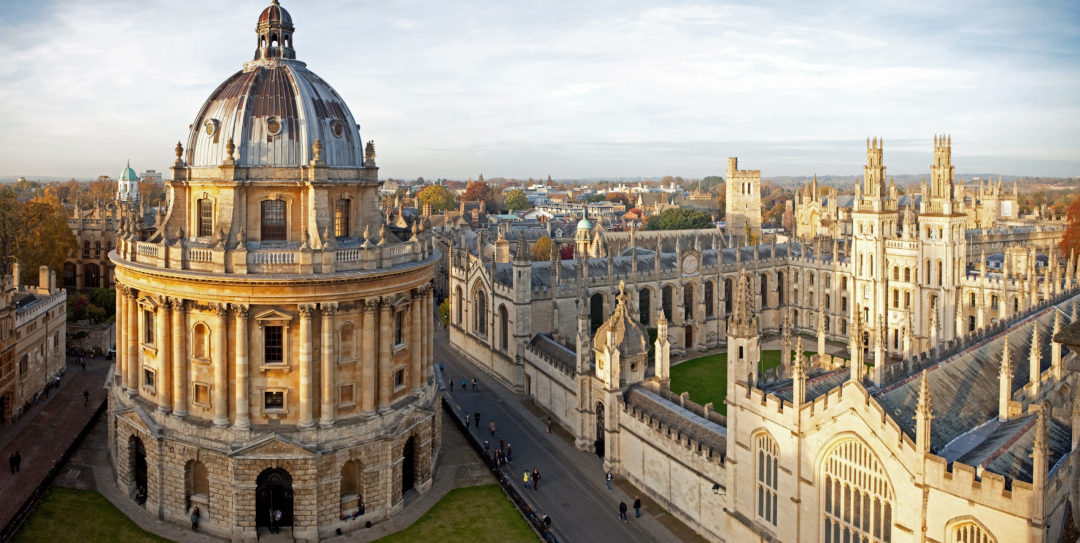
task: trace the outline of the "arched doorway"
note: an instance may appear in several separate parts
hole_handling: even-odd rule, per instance
[[[256,479],[256,520],[257,528],[271,528],[272,512],[281,511],[281,519],[277,526],[282,527],[292,526],[293,514],[293,492],[291,475],[285,470],[280,468],[269,468],[262,471]]]
[[[605,416],[603,403],[597,402],[595,409],[595,434],[594,447],[596,455],[601,458],[604,458],[605,454],[605,429],[604,416]]]
[[[148,490],[146,452],[142,440],[133,434],[128,441],[128,446],[129,468],[131,474],[129,488],[130,495],[138,501],[144,501]]]
[[[402,457],[402,467],[401,472],[402,476],[401,485],[403,495],[414,488],[415,472],[415,440],[411,436],[406,442],[403,448]]]
[[[693,329],[691,325],[687,325],[684,330],[685,343],[684,347],[689,350],[693,345]]]

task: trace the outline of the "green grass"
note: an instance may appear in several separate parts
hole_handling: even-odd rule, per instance
[[[414,523],[406,529],[376,541],[383,543],[438,541],[442,543],[466,543],[486,541],[499,542],[536,542],[538,538],[498,486],[491,484],[452,490]]]
[[[106,542],[165,542],[170,541],[144,531],[98,492],[54,486],[49,490],[44,499],[32,513],[28,521],[13,539],[17,543],[37,543],[74,542],[83,543]]]
[[[686,361],[671,367],[671,391],[677,394],[687,392],[691,401],[703,405],[712,401],[714,410],[726,416],[726,406],[727,366],[726,353],[720,353]],[[762,370],[774,369],[780,365],[780,350],[766,350],[761,353]],[[816,353],[812,351],[804,351],[806,358]]]

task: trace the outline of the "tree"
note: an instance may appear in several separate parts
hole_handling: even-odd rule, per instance
[[[438,213],[454,209],[457,205],[455,196],[446,187],[439,185],[431,185],[422,189],[418,194],[418,198],[422,206],[429,203],[432,204],[432,213]]]
[[[602,194],[595,194],[585,198],[584,201],[586,203],[598,203],[606,201],[606,197]]]
[[[630,199],[625,193],[621,192],[611,192],[606,195],[606,200],[613,203],[620,204],[628,206],[630,205]]]
[[[659,214],[649,218],[645,226],[645,230],[675,230],[708,228],[712,226],[712,220],[710,214],[703,211],[699,211],[681,208],[669,208]]]
[[[528,199],[523,191],[519,189],[513,189],[506,193],[505,201],[505,205],[508,210],[513,211],[528,209],[532,207]]]
[[[487,204],[492,204],[495,196],[493,195],[489,185],[485,182],[479,181],[468,185],[462,197],[466,201],[483,201]]]
[[[534,243],[531,249],[533,261],[542,261],[549,260],[551,256],[552,243],[550,238],[545,235],[540,237],[536,243]]]
[[[4,273],[9,273],[9,257],[14,256],[20,263],[21,274],[20,281],[29,284],[36,282],[39,267],[44,265],[55,271],[61,270],[68,254],[76,249],[77,241],[67,224],[67,213],[60,202],[55,197],[41,196],[26,202],[18,202],[10,188],[0,191],[0,259],[4,261],[0,265]]]
[[[1059,247],[1064,255],[1068,255],[1075,251],[1080,254],[1080,197],[1076,197],[1069,205],[1066,212],[1066,221],[1067,225],[1062,239],[1059,243]]]
[[[450,307],[450,298],[446,298],[439,304],[438,308],[439,316],[444,326],[449,325]]]

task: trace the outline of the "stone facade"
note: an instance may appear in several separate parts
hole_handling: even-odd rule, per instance
[[[725,217],[728,235],[744,239],[748,237],[752,240],[761,240],[761,177],[760,170],[739,170],[736,156],[728,159],[727,177],[725,179],[726,201]]]
[[[39,270],[39,283],[37,287],[18,285],[19,265],[15,262],[12,275],[0,277],[0,424],[11,423],[26,404],[66,367],[66,290],[57,287],[55,274],[43,265]]]
[[[237,99],[214,94],[204,106],[184,149],[178,144],[168,192],[169,206],[150,232],[141,230],[130,206],[122,206],[116,251],[110,253],[117,281],[117,363],[109,382],[110,448],[117,468],[116,483],[157,517],[184,525],[197,505],[205,532],[235,540],[254,540],[271,525],[270,512],[278,509],[295,539],[313,541],[389,517],[404,506],[406,493],[428,491],[440,445],[438,395],[433,373],[433,269],[438,256],[426,224],[386,225],[377,209],[378,172],[372,143],[364,149],[350,112],[333,90],[294,59],[291,17],[275,2],[260,16],[257,58],[231,79],[256,82],[246,90],[253,101],[280,87],[260,89],[257,83],[281,76],[318,89],[279,97],[261,109],[228,109]],[[268,141],[279,153],[251,150]],[[346,521],[363,503],[366,515]]]

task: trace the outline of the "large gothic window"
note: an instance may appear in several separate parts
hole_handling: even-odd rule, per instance
[[[474,298],[475,302],[474,311],[474,329],[477,333],[486,334],[487,332],[486,324],[487,318],[486,319],[487,305],[486,296],[483,290],[478,289],[475,294]]]
[[[777,506],[778,500],[777,483],[779,452],[777,443],[765,432],[761,432],[755,438],[756,460],[756,512],[758,517],[773,526],[777,526]]]
[[[712,281],[706,281],[704,286],[705,318],[713,318],[715,310],[714,289]]]
[[[822,478],[824,482],[823,519],[824,541],[831,543],[851,542],[874,543],[891,543],[894,495],[884,469],[873,452],[858,439],[848,438],[833,446],[822,463]]]
[[[980,524],[974,521],[966,520],[950,525],[947,530],[947,541],[950,543],[996,543],[997,540]]]
[[[283,241],[287,239],[286,202],[278,200],[266,200],[261,203],[261,240],[266,241],[278,240]]]
[[[509,333],[508,324],[508,313],[505,306],[500,306],[500,348],[505,351],[508,349],[508,337]]]
[[[651,294],[648,288],[644,288],[639,291],[638,299],[639,315],[639,320],[641,324],[647,326],[650,324],[651,300]]]

